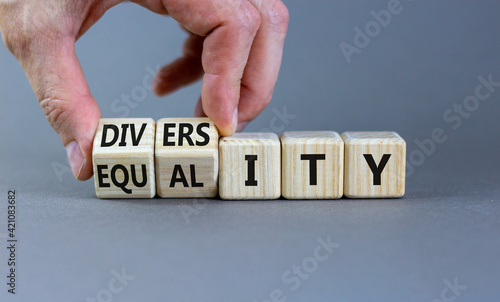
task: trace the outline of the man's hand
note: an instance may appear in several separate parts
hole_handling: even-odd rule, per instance
[[[153,85],[157,95],[164,95],[203,76],[201,97],[195,109],[196,116],[208,116],[216,123],[222,135],[231,135],[256,117],[270,102],[278,75],[288,22],[288,12],[281,0],[139,0],[132,1],[160,14],[167,14],[179,22],[190,34],[184,46],[184,56],[159,70]],[[92,145],[94,133],[100,117],[100,110],[90,91],[75,53],[75,41],[100,19],[106,11],[124,0],[0,0],[0,29],[4,42],[20,63],[25,72],[49,122],[59,135],[66,148],[73,173],[77,179],[86,180],[92,176]]]

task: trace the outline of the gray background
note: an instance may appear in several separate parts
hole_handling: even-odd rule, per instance
[[[440,298],[448,280],[468,287],[457,293],[448,290],[445,296],[461,301],[498,301],[500,270],[500,161],[498,156],[500,145],[500,91],[495,91],[455,130],[443,118],[443,113],[474,93],[480,75],[500,81],[500,3],[493,1],[401,1],[403,10],[348,64],[339,47],[341,42],[353,43],[355,25],[362,28],[373,19],[369,11],[386,8],[388,1],[298,1],[286,1],[291,17],[282,68],[272,103],[246,131],[256,131],[269,127],[279,132],[286,130],[395,130],[407,140],[408,155],[417,154],[415,140],[429,139],[434,128],[442,128],[448,139],[423,158],[414,157],[415,171],[407,178],[406,197],[396,200],[260,201],[182,200],[100,200],[95,197],[93,181],[79,182],[71,177],[59,138],[46,122],[22,70],[4,46],[0,46],[0,192],[1,196],[0,239],[0,301],[19,301],[85,301],[106,289],[114,269],[135,276],[120,293],[113,294],[112,301],[264,301],[274,289],[282,289],[287,301],[428,301]],[[77,43],[77,50],[93,94],[100,103],[104,118],[123,115],[111,107],[112,101],[141,88],[147,66],[154,68],[178,57],[185,35],[171,19],[155,15],[133,4],[123,4],[114,8]],[[154,118],[191,116],[201,85],[196,84],[160,100],[148,91],[145,99],[129,111],[129,116]],[[18,295],[6,295],[6,201],[8,189],[16,189],[18,205]],[[328,238],[340,245],[292,292],[290,284],[283,283],[281,275],[314,254],[318,237]],[[285,123],[273,122],[282,110],[296,116]]]

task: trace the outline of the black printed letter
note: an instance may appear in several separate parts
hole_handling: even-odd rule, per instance
[[[378,168],[371,154],[365,154],[363,155],[367,162],[373,174],[373,185],[381,185],[381,174],[383,171],[391,155],[392,154],[384,154],[378,166]]]
[[[317,161],[320,160],[325,160],[325,154],[302,154],[301,156],[301,160],[307,160],[309,161],[310,175],[310,186],[317,185]]]
[[[245,182],[245,186],[258,186],[257,181],[255,178],[255,161],[257,161],[258,157],[257,155],[245,155],[245,160],[248,161],[248,177],[246,181]]]

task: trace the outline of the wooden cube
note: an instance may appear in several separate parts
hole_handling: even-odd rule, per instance
[[[342,134],[345,145],[345,159],[344,164],[345,168],[344,179],[344,193],[347,197],[354,198],[379,198],[402,197],[405,192],[405,174],[406,152],[406,143],[396,132],[346,132]]]
[[[219,142],[220,165],[219,194],[222,199],[275,199],[280,197],[281,191],[281,170],[280,166],[281,152],[279,137],[273,133],[238,133],[230,137],[223,137]]]
[[[155,127],[155,121],[149,118],[136,118],[132,119],[100,119],[93,144],[93,165],[96,193],[99,198],[152,198],[156,195],[155,182],[154,155]]]
[[[341,198],[343,194],[344,154],[344,143],[339,134],[332,131],[302,131],[300,132],[286,132],[281,135],[282,153],[282,196],[288,199],[334,199]]]
[[[157,121],[156,144],[155,151],[157,191],[158,195],[163,198],[208,198],[217,196],[219,165],[218,143],[219,137],[218,130],[212,121],[207,118],[167,118]]]

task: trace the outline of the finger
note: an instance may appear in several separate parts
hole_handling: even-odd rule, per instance
[[[64,41],[58,41],[57,47],[46,47],[46,52],[43,56],[33,53],[26,59],[22,60],[22,64],[43,110],[48,120],[54,129],[59,135],[66,149],[73,175],[80,180],[88,180],[92,175],[92,154],[93,138],[100,116],[100,110],[95,100],[91,95],[82,70],[75,53],[74,46],[74,40],[68,39]]]
[[[203,48],[204,37],[192,34],[190,34],[184,45],[182,57],[165,66],[157,73],[153,82],[153,88],[156,94],[160,96],[170,93],[183,86],[190,84],[199,79],[203,76],[203,70],[201,62],[201,55]]]
[[[204,111],[203,108],[201,97],[200,97],[196,105],[195,104],[194,116],[197,117],[207,117],[207,116]]]
[[[207,117],[203,109],[201,98],[200,98],[195,106],[194,115],[196,117]],[[237,132],[239,132],[243,131],[248,124],[248,122],[241,122],[240,124],[239,122],[235,130]]]
[[[271,100],[273,92],[278,76],[281,63],[284,43],[288,25],[289,15],[286,7],[280,0],[248,0],[259,10],[261,17],[261,25],[255,38],[243,76],[239,105],[239,124],[238,128],[242,129],[249,122],[255,118],[264,110]]]
[[[202,100],[204,112],[216,123],[222,135],[229,136],[233,134],[236,129],[238,121],[238,104],[240,99],[241,87],[241,81],[243,74],[254,38],[260,25],[260,17],[254,7],[244,0],[242,7],[246,6],[238,19],[233,20],[223,25],[216,29],[207,37],[202,58],[205,73],[202,86]]]
[[[192,1],[166,1],[166,7],[170,15],[190,31],[201,36],[206,36],[203,46],[202,63],[204,72],[201,97],[203,110],[216,124],[223,136],[232,135],[236,127],[238,112],[237,108],[240,96],[241,81],[248,58],[253,40],[260,25],[260,13],[247,1],[220,1],[225,3],[210,1]]]

